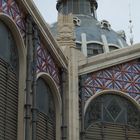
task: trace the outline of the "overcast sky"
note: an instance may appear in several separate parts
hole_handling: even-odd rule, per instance
[[[125,30],[127,37],[128,43],[129,41],[129,9],[131,9],[132,20],[133,22],[133,26],[134,42],[136,43],[140,42],[140,9],[139,11],[140,4],[140,0],[98,0],[98,8],[97,12],[98,18],[99,21],[103,19],[105,19],[109,21],[112,27],[115,31],[122,30],[122,29]],[[55,22],[57,19],[56,3],[57,0],[34,0],[35,3],[39,9],[46,21],[46,22],[50,24]],[[129,8],[129,3],[131,3],[131,8]]]

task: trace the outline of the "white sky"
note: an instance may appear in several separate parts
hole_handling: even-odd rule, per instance
[[[97,12],[98,18],[99,21],[103,19],[105,19],[109,21],[112,27],[115,31],[121,30],[124,29],[127,36],[127,40],[129,41],[129,3],[131,3],[131,13],[133,22],[133,26],[134,42],[136,43],[140,42],[140,9],[139,11],[140,5],[140,0],[98,0],[98,8]],[[46,21],[46,22],[50,24],[56,21],[57,21],[56,0],[34,0],[35,3],[39,9]]]

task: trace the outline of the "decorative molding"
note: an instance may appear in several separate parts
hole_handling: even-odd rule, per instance
[[[73,17],[73,22],[75,26],[80,26],[81,24],[81,20],[77,17]]]
[[[109,48],[107,39],[105,35],[103,34],[102,33],[101,37],[103,44],[103,48],[105,53],[108,53],[109,52]]]
[[[111,30],[111,27],[110,23],[106,20],[102,20],[100,23],[100,27],[104,29]]]
[[[87,43],[86,34],[84,33],[82,33],[81,36],[82,43],[81,48],[82,53],[86,56],[84,57],[87,57]]]
[[[75,41],[74,33],[74,29],[73,16],[72,14],[66,15],[59,14],[58,17],[58,26],[57,30],[58,34],[57,40],[60,46],[65,46],[74,47],[75,45],[74,39]]]

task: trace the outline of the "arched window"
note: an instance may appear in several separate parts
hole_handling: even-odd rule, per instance
[[[103,53],[103,46],[99,44],[93,43],[91,43],[87,45],[87,53],[88,57],[93,56],[95,56],[99,54]]]
[[[128,140],[135,139],[139,139],[140,135],[140,112],[136,106],[128,100],[123,97],[116,95],[101,95],[91,102],[87,109],[85,116],[85,123],[86,135],[86,139],[84,140],[88,140],[88,137],[91,137],[93,139],[98,137],[99,139],[103,139],[111,140],[119,138],[117,139],[124,139],[128,138]]]
[[[17,123],[18,117],[17,119],[18,113],[18,69],[18,51],[12,34],[7,26],[0,20],[0,139],[5,140],[16,140],[17,138]]]
[[[115,46],[109,46],[109,51],[117,50],[118,48]]]
[[[55,131],[56,125],[55,127],[56,122],[54,121],[56,121],[55,112],[55,107],[52,93],[50,87],[49,89],[49,85],[45,82],[45,80],[41,78],[39,78],[37,82],[37,101],[38,115],[37,130],[37,134],[38,140],[46,139],[55,140]]]
[[[17,48],[15,44],[15,42],[12,35],[10,31],[2,21],[0,21],[0,47],[1,45],[0,50],[0,58],[4,60],[6,62],[12,66],[10,67],[18,72],[17,69],[18,71],[18,52]]]

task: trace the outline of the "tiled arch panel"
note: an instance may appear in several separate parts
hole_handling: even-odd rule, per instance
[[[133,60],[133,61],[121,64],[104,69],[96,72],[91,73],[87,75],[84,81],[84,85],[83,87],[84,91],[85,101],[89,99],[90,97],[96,93],[100,92],[104,90],[109,90],[113,89],[116,90],[121,91],[129,95],[133,98],[140,104],[140,61],[138,60]]]
[[[60,69],[59,69],[51,56],[51,55],[45,48],[44,44],[40,42],[39,42],[37,50],[37,73],[42,72],[47,72],[53,79],[60,89]]]
[[[15,22],[16,24],[19,28],[23,37],[25,37],[25,27],[24,14],[19,8],[15,1],[13,0],[0,0],[0,12],[2,12],[6,14],[12,18]]]

